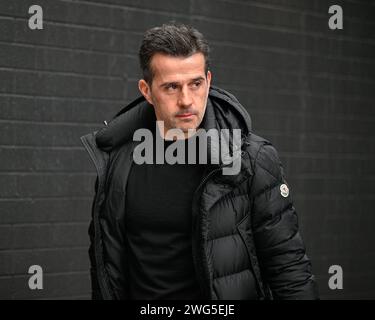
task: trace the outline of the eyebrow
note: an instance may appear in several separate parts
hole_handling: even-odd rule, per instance
[[[165,87],[172,84],[181,84],[178,82],[173,81],[169,82],[166,82],[161,84],[160,87]],[[201,76],[199,76],[190,80],[189,81],[190,83],[193,82],[200,80],[205,80],[205,78]]]

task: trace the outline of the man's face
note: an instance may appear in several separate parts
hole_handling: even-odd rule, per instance
[[[207,100],[211,79],[211,74],[209,70],[205,76],[205,59],[203,53],[196,53],[188,57],[176,57],[158,53],[151,58],[151,66],[154,76],[151,87],[143,79],[139,81],[139,88],[149,103],[153,105],[157,120],[164,121],[164,135],[168,129],[179,128],[184,132],[187,138],[187,129],[197,129],[202,121],[205,112]]]

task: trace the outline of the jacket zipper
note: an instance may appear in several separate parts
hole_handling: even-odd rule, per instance
[[[225,165],[221,165],[220,167],[210,171],[202,180],[196,189],[194,193],[193,200],[194,198],[193,205],[193,211],[194,219],[198,219],[199,217],[198,202],[198,192],[203,185],[216,173],[221,170],[224,166]],[[203,284],[205,283],[205,279],[203,277],[201,272],[199,272],[201,268],[202,268],[208,282],[210,278],[210,274],[207,263],[203,263],[199,264],[195,250],[195,245],[194,241],[193,241],[193,249],[192,252],[196,267],[196,272],[202,288],[204,292],[203,291],[203,294],[206,290]],[[211,291],[210,287],[207,293],[209,298],[211,297]],[[198,222],[199,230],[200,231],[201,224],[201,221]],[[199,233],[199,240],[201,237],[201,232],[200,232]],[[193,237],[192,237],[192,241],[195,238]]]

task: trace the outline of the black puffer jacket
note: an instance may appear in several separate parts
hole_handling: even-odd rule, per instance
[[[204,178],[195,192],[192,206],[193,226],[192,240],[193,260],[202,290],[207,299],[307,299],[318,299],[317,287],[311,271],[311,263],[305,252],[305,248],[299,232],[297,215],[290,195],[285,188],[287,184],[277,152],[269,141],[251,133],[251,123],[249,115],[234,96],[224,90],[211,86],[206,111],[202,124],[205,129],[241,129],[243,134],[241,145],[241,171],[235,175],[222,175],[223,163],[207,165]],[[126,210],[125,196],[127,179],[132,163],[132,152],[137,143],[132,140],[133,133],[136,129],[154,125],[155,117],[153,108],[141,97],[123,109],[102,130],[80,137],[97,169],[96,191],[92,209],[92,219],[89,229],[91,244],[89,251],[91,263],[91,273],[93,298],[114,299],[128,299],[126,272],[127,255],[124,249],[125,233],[124,217]]]

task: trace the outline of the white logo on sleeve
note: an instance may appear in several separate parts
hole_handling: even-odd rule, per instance
[[[283,197],[288,197],[289,193],[289,189],[287,185],[285,184],[281,184],[280,187],[280,192]]]

